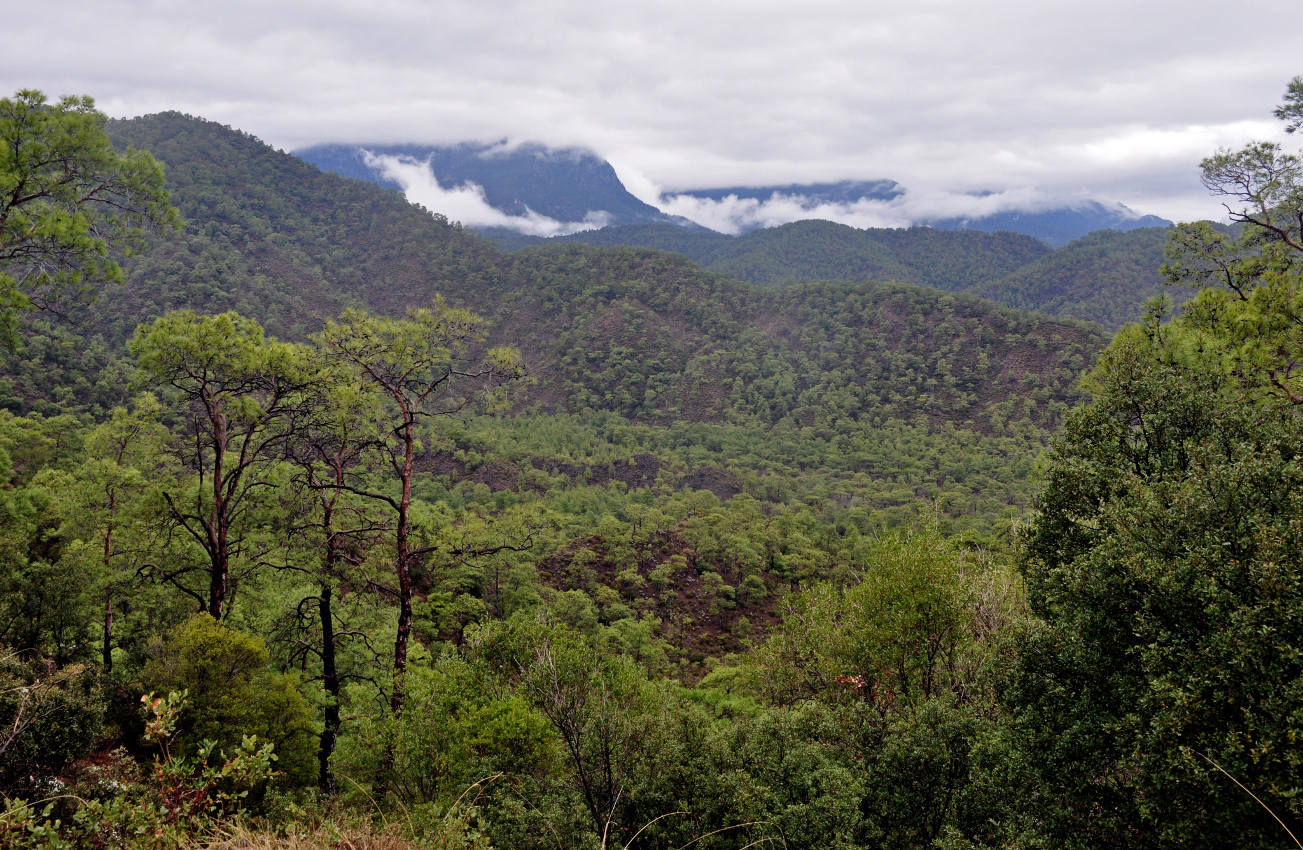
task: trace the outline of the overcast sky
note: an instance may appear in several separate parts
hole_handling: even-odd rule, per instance
[[[414,0],[195,3],[178,0],[48,0],[15,8],[0,28],[0,89],[90,94],[107,114],[124,117],[174,109],[229,124],[286,150],[319,142],[442,142],[503,139],[589,147],[612,162],[630,190],[647,200],[676,189],[878,178],[897,179],[917,198],[942,198],[954,192],[991,191],[1026,197],[1099,198],[1175,219],[1219,216],[1221,208],[1198,183],[1197,162],[1218,147],[1283,136],[1270,114],[1292,76],[1303,73],[1303,5],[1294,1],[1102,0],[1090,3],[1019,0],[874,2],[859,0],[637,2]]]

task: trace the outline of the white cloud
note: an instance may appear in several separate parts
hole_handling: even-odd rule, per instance
[[[609,223],[609,216],[603,211],[591,211],[582,222],[561,222],[527,209],[525,215],[510,215],[490,205],[482,187],[470,182],[451,188],[444,188],[438,183],[431,159],[419,160],[409,156],[378,155],[363,149],[364,161],[368,167],[376,169],[386,178],[399,184],[408,200],[465,225],[475,227],[503,227],[529,235],[551,237],[604,227]]]
[[[832,203],[801,195],[773,193],[766,199],[740,198],[732,193],[718,200],[673,193],[662,197],[657,205],[667,212],[682,216],[713,230],[734,235],[754,229],[774,226],[805,219],[823,219],[862,229],[876,227],[901,227],[948,219],[975,219],[1010,211],[1032,212],[1089,202],[1089,198],[1054,196],[1037,189],[1024,187],[1004,191],[975,194],[923,189],[918,191],[907,189],[898,196],[887,200],[864,199],[851,203]]]
[[[865,199],[854,203],[822,203],[806,196],[774,193],[768,199],[740,198],[732,193],[719,200],[700,198],[683,194],[665,196],[659,205],[666,213],[682,216],[711,229],[732,235],[758,228],[772,227],[803,219],[821,219],[834,221],[859,228],[908,226],[910,222],[892,202]]]

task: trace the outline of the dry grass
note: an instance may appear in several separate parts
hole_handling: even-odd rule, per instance
[[[340,827],[326,824],[311,829],[284,835],[276,835],[254,831],[247,826],[239,825],[226,828],[217,836],[190,844],[187,850],[318,850],[323,847],[332,850],[417,850],[422,846],[400,836],[357,826]]]

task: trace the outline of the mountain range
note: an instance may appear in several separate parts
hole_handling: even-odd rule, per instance
[[[846,180],[837,182],[688,189],[664,193],[649,203],[629,192],[609,162],[582,148],[550,148],[535,142],[515,145],[499,142],[436,146],[328,144],[301,149],[295,154],[325,170],[402,190],[412,200],[509,243],[515,234],[550,237],[606,227],[667,223],[691,230],[706,228],[735,235],[803,219],[827,219],[853,224],[880,223],[925,225],[947,230],[1007,231],[1029,235],[1057,248],[1101,228],[1125,231],[1150,227],[1169,227],[1172,223],[1156,216],[1137,214],[1123,205],[1093,200],[1014,202],[989,194],[957,195],[948,206],[970,209],[967,215],[919,210],[910,205],[909,189],[892,180]]]
[[[986,536],[1029,502],[1032,459],[1082,394],[1076,380],[1108,341],[1107,326],[1138,317],[1142,301],[1156,289],[1163,230],[1107,231],[1056,250],[1026,235],[921,228],[864,230],[823,221],[804,221],[733,237],[663,221],[598,230],[506,251],[475,231],[416,206],[391,188],[326,172],[244,133],[175,112],[110,123],[113,142],[149,151],[165,164],[168,189],[187,224],[126,261],[127,282],[63,323],[36,323],[16,350],[0,355],[0,406],[18,412],[103,416],[128,395],[131,370],[122,348],[138,324],[171,310],[240,311],[281,339],[304,340],[348,307],[396,316],[439,295],[486,318],[487,344],[517,346],[532,378],[491,450],[467,436],[430,464],[494,491],[555,486],[555,479],[643,488],[659,486],[865,511],[901,523],[924,501],[954,524]]]

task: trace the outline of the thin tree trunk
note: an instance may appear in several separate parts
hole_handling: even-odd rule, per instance
[[[394,659],[394,677],[391,707],[396,714],[403,706],[403,680],[407,659],[407,652],[412,620],[412,588],[410,562],[409,529],[412,481],[414,466],[414,417],[405,411],[405,421],[402,434],[404,443],[404,455],[401,473],[401,494],[397,519],[396,542],[396,567],[398,582],[399,610]]]
[[[112,637],[114,616],[112,595],[110,591],[106,595],[103,620],[102,655],[102,664],[103,672],[106,676],[112,673]]]
[[[224,614],[229,566],[227,548],[227,520],[224,509],[225,442],[227,438],[225,416],[218,411],[210,416],[214,424],[214,458],[212,478],[213,501],[207,530],[210,543],[210,566],[209,613],[214,619],[220,621]]]
[[[334,789],[334,780],[330,770],[330,761],[341,724],[340,713],[340,680],[337,669],[332,604],[332,590],[328,578],[320,585],[319,602],[319,613],[322,625],[322,644],[323,686],[329,696],[325,706],[324,725],[320,740],[319,757],[319,788],[326,793],[332,793]],[[329,546],[333,551],[334,545],[333,538]]]

